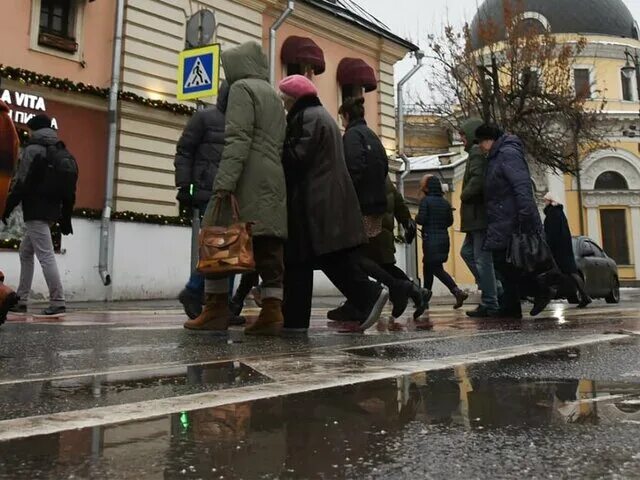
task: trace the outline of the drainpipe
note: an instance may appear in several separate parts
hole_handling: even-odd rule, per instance
[[[283,12],[279,18],[274,22],[270,29],[269,36],[269,51],[270,73],[270,83],[275,86],[276,78],[276,32],[294,11],[295,7],[295,0],[288,0],[287,8]]]
[[[400,81],[397,86],[398,108],[398,150],[401,158],[404,154],[404,98],[404,87],[409,80],[421,69],[423,65],[422,61],[425,54],[420,49],[414,53],[416,60],[416,64]]]
[[[399,157],[404,165],[404,172],[399,176],[398,189],[400,193],[404,198],[404,181],[411,171],[410,163],[405,153],[404,120],[404,87],[409,80],[422,68],[423,64],[424,52],[419,50],[414,53],[416,60],[416,64],[400,81],[397,88],[398,106],[398,147]],[[406,273],[413,280],[418,279],[417,256],[416,250],[417,240],[415,245],[405,244],[405,251]]]
[[[99,273],[104,285],[108,287],[111,283],[111,276],[109,272],[109,264],[111,237],[111,215],[113,204],[113,200],[117,138],[118,91],[120,86],[121,68],[122,44],[125,0],[117,0],[112,72],[112,80],[110,89],[108,113],[109,125],[107,171],[105,186],[105,197],[100,234],[99,261]]]

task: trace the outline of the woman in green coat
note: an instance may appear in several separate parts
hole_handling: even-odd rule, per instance
[[[240,222],[253,222],[253,246],[257,272],[262,279],[263,307],[257,322],[246,329],[245,333],[270,335],[279,333],[283,323],[281,307],[284,268],[283,261],[283,248],[287,235],[287,216],[285,179],[281,161],[286,127],[284,105],[269,82],[268,59],[257,42],[248,42],[222,53],[222,63],[230,89],[225,128],[225,146],[213,189],[214,195],[205,215],[203,226],[215,225],[220,219],[213,218],[213,207],[217,201],[223,201],[221,219],[230,219],[229,202],[223,200],[231,194],[237,198],[240,208]],[[194,320],[184,323],[187,329],[226,332],[232,315],[228,305],[228,280],[206,280],[205,287],[206,304],[202,314]]]

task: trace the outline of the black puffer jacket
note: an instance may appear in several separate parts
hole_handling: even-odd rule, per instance
[[[504,135],[495,142],[489,155],[485,183],[485,195],[487,210],[488,227],[484,248],[491,251],[500,251],[508,247],[512,234],[517,232],[528,233],[542,233],[542,224],[533,193],[533,186],[528,167],[524,154],[524,146],[518,137],[511,135]]]
[[[45,128],[34,131],[28,144],[22,151],[16,172],[13,176],[5,212],[8,217],[15,207],[21,203],[23,212],[24,221],[36,221],[56,222],[62,218],[63,206],[62,200],[52,199],[39,192],[38,171],[36,166],[38,157],[47,158],[47,148],[58,143],[59,139],[56,130]],[[65,220],[70,221],[70,214],[73,206],[65,205],[67,214]]]
[[[229,90],[228,84],[224,83],[221,87],[218,97],[217,105],[195,113],[187,124],[177,145],[175,160],[175,182],[177,188],[185,188],[194,185],[193,202],[203,211],[212,196],[213,183],[220,163],[225,142],[225,119]]]
[[[427,183],[428,194],[421,201],[418,214],[416,218],[416,223],[422,226],[423,250],[425,263],[445,263],[448,259],[450,247],[450,242],[448,229],[453,223],[453,210],[450,204],[444,197],[441,182],[437,177],[430,177]]]
[[[386,190],[386,180],[388,173],[388,158],[385,150],[379,138],[367,125],[365,119],[360,119],[351,122],[346,129],[343,139],[346,164],[352,179],[358,198],[362,215],[380,215],[385,213],[387,205]]]

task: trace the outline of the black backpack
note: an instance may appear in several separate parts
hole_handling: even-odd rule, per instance
[[[68,150],[62,141],[58,141],[56,144],[46,146],[46,156],[39,155],[35,158],[32,167],[32,183],[36,191],[41,195],[57,200],[61,200],[75,196],[77,180],[78,180],[78,166],[74,157]]]

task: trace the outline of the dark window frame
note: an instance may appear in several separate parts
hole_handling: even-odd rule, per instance
[[[76,53],[78,49],[78,45],[76,41],[75,22],[78,13],[77,8],[77,3],[73,0],[41,0],[39,20],[38,44],[44,46],[70,53]],[[57,17],[60,21],[60,28],[56,28],[55,23]],[[60,15],[56,15],[56,8],[61,11]]]
[[[577,98],[591,98],[592,94],[591,77],[591,70],[588,68],[574,68],[573,72],[574,76],[574,87],[575,93]],[[575,74],[580,71],[583,75],[585,71],[587,76],[586,80],[586,84],[584,78],[580,78],[580,85],[579,82],[578,76]]]
[[[607,191],[613,191],[628,190],[629,188],[628,183],[624,176],[619,173],[615,171],[605,171],[596,178],[594,186],[594,190]]]
[[[636,100],[634,90],[634,77],[628,77],[622,69],[620,73],[621,82],[622,96],[622,100],[631,102]]]

